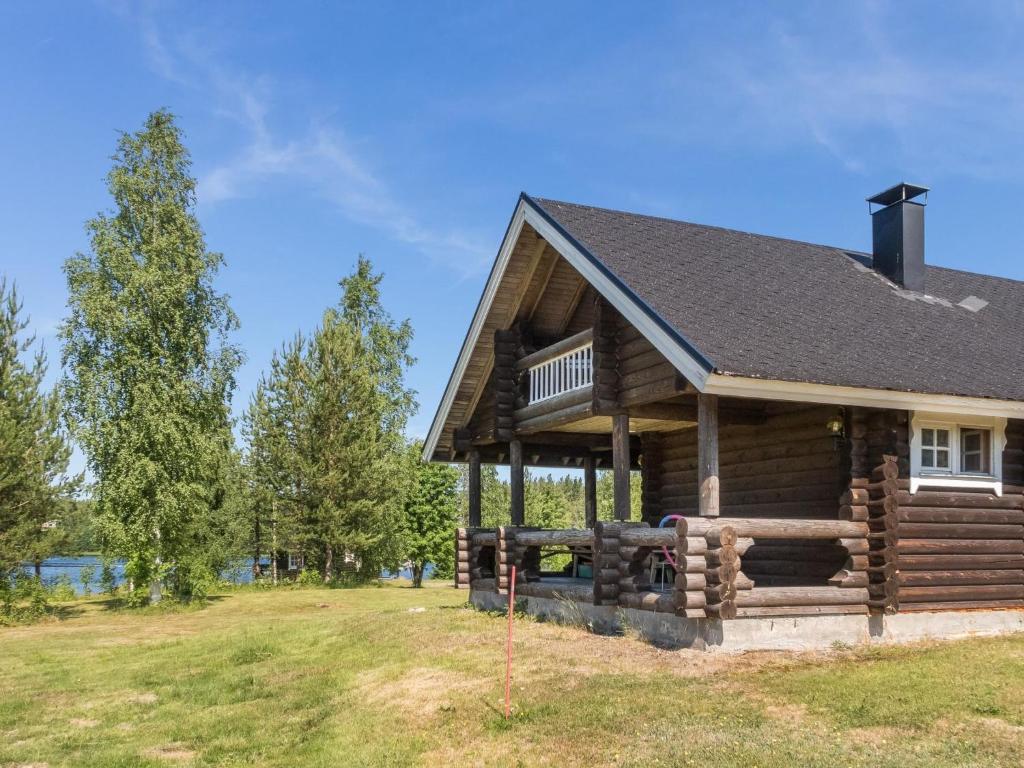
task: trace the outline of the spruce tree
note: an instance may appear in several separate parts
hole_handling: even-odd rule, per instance
[[[231,443],[229,402],[241,353],[227,338],[238,324],[226,297],[215,290],[213,283],[224,257],[207,249],[195,212],[195,182],[190,173],[190,159],[172,115],[164,110],[151,113],[140,132],[121,135],[107,183],[115,208],[88,221],[91,250],[65,262],[71,313],[62,326],[68,422],[84,451],[96,482],[95,500],[109,554],[127,558],[126,573],[136,586],[135,599],[143,599],[143,586],[151,585],[151,597],[158,600],[161,576],[169,569],[179,568],[175,582],[185,592],[210,576],[191,555],[202,544],[210,519],[217,509]]]
[[[40,348],[29,365],[24,359],[36,340],[25,333],[28,321],[21,318],[22,306],[13,287],[8,288],[6,280],[0,276],[0,579],[5,580],[24,561],[39,563],[54,552],[65,534],[60,526],[62,515],[72,507],[70,497],[82,478],[67,476],[71,448],[61,428],[59,395],[43,392],[42,384],[46,369],[45,355]],[[46,525],[56,521],[57,527]]]

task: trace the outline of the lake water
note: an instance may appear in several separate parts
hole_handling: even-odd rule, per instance
[[[55,557],[43,561],[41,572],[44,583],[52,584],[65,575],[69,579],[77,594],[84,594],[85,586],[81,581],[83,567],[92,566],[94,570],[89,587],[93,594],[100,591],[100,576],[102,568],[102,559],[96,556],[80,556],[76,557]],[[232,572],[224,574],[225,580],[238,584],[250,583],[252,579],[251,559],[240,563]],[[115,561],[112,565],[117,585],[124,582],[124,561]],[[412,574],[410,568],[402,568],[398,574],[398,578],[411,579]],[[265,572],[269,572],[269,559],[263,558],[262,565]],[[23,567],[26,573],[33,574],[34,570],[31,564],[27,564]],[[381,578],[395,578],[390,572],[384,571]],[[433,570],[433,566],[428,565],[424,571],[428,577]]]

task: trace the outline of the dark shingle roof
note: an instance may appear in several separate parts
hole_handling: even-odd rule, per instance
[[[871,256],[837,248],[531,197],[534,203],[707,358],[720,373],[780,380],[1024,401],[1024,282],[928,266],[925,295],[904,292],[869,269]],[[958,304],[971,296],[988,303],[974,311]]]

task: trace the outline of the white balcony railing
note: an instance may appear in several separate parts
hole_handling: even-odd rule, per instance
[[[533,404],[575,390],[593,385],[593,349],[591,343],[587,343],[529,368],[529,403]]]

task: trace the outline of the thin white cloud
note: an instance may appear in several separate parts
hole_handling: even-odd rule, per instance
[[[374,172],[369,161],[360,156],[342,127],[310,118],[306,130],[296,137],[279,136],[271,127],[274,88],[267,78],[233,72],[211,56],[209,47],[194,33],[171,39],[161,33],[153,14],[140,19],[142,41],[155,73],[184,87],[203,91],[218,114],[239,124],[246,141],[226,160],[200,174],[197,193],[200,205],[214,205],[245,197],[266,186],[285,179],[302,183],[314,194],[331,203],[346,219],[378,230],[455,271],[462,278],[479,273],[493,257],[493,246],[471,232],[431,225],[423,221],[393,194],[386,181]]]
[[[754,49],[728,55],[722,68],[726,90],[732,93],[737,117],[747,128],[762,131],[761,139],[791,144],[811,140],[852,171],[862,171],[884,157],[913,171],[959,174],[983,178],[1019,174],[1024,141],[1017,127],[1024,116],[1021,75],[1024,59],[1015,47],[994,46],[992,50],[965,62],[963,57],[925,52],[899,44],[888,31],[897,26],[887,17],[889,6],[856,6],[856,17],[832,22],[845,25],[842,37],[786,22],[776,23]]]

